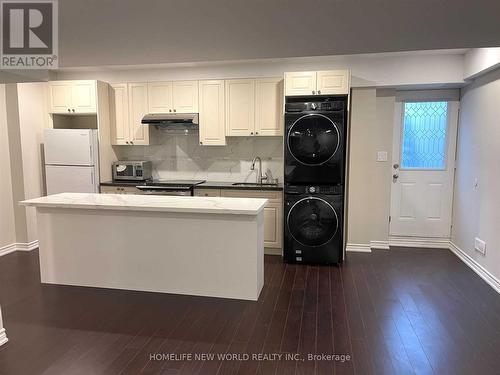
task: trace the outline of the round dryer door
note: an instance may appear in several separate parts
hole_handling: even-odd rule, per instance
[[[321,246],[329,242],[335,235],[338,229],[338,217],[336,212],[332,205],[322,199],[313,197],[308,197],[300,200],[295,203],[290,210],[287,219],[288,229],[295,240],[305,246],[316,247]]]
[[[340,141],[340,137],[338,127],[331,119],[321,114],[308,114],[297,119],[290,128],[288,134],[288,148],[293,157],[302,164],[315,166],[323,164],[333,157],[339,147]]]

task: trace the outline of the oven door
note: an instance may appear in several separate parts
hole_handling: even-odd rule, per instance
[[[182,187],[148,186],[135,186],[140,190],[142,195],[151,195],[174,196],[193,196],[193,189],[189,187]]]

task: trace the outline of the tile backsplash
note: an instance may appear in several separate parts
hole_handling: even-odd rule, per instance
[[[256,182],[256,171],[250,171],[251,161],[256,155],[262,159],[262,167],[263,173],[267,171],[273,178],[278,178],[279,182],[283,182],[283,142],[282,137],[227,137],[227,146],[200,146],[197,133],[186,135],[172,134],[161,132],[158,135],[158,144],[149,146],[115,146],[115,152],[120,160],[150,160],[153,164],[153,177],[163,179],[201,179],[211,181]]]

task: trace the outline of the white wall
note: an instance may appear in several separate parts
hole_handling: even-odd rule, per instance
[[[7,247],[16,242],[15,224],[12,190],[10,158],[6,108],[5,85],[0,85],[0,159],[2,163],[0,170],[0,255],[3,249],[5,251]]]
[[[56,79],[98,79],[106,82],[149,81],[252,77],[283,76],[283,72],[290,71],[321,70],[334,69],[351,69],[352,77],[352,87],[387,87],[425,85],[458,85],[463,84],[463,56],[464,50],[452,50],[448,51],[429,51],[406,53],[390,53],[355,55],[311,57],[301,58],[267,59],[232,62],[177,64],[155,65],[131,67],[108,67],[100,69],[74,69],[56,72]]]
[[[23,169],[24,199],[29,199],[39,197],[43,195],[43,168],[42,157],[43,129],[46,125],[45,83],[22,83],[17,85],[18,89],[19,120],[21,140],[22,161]],[[35,209],[26,206],[27,236],[27,242],[37,240]]]
[[[483,74],[494,69],[500,65],[500,47],[495,48],[476,48],[468,50],[465,55],[464,64],[464,79],[471,79],[481,74]]]
[[[492,274],[500,279],[500,174],[499,170],[500,162],[500,68],[478,79],[462,91],[457,154],[457,166],[455,186],[452,242]],[[482,255],[474,250],[474,236],[486,241],[486,255]],[[476,178],[478,183],[477,189],[474,185]]]
[[[348,244],[353,245],[368,245],[373,241],[388,242],[388,221],[390,204],[392,137],[394,118],[395,92],[391,90],[379,90],[372,88],[364,89],[353,89],[351,98],[352,106],[350,129],[349,189],[348,204]],[[376,162],[377,151],[386,151],[388,155],[388,162]]]

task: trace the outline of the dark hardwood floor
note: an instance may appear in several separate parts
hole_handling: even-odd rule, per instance
[[[393,249],[369,254],[348,254],[348,259],[342,268],[284,265],[279,257],[267,256],[265,260],[265,286],[258,302],[74,287],[43,285],[39,283],[38,252],[18,252],[0,258],[0,300],[9,342],[0,349],[0,375],[57,374],[305,374],[500,374],[500,296],[447,250]],[[243,359],[245,354],[299,353],[304,360],[220,360],[177,360],[187,353],[196,354],[230,353]],[[308,360],[307,356],[315,353],[349,355],[351,360]],[[153,353],[177,356],[171,360],[150,360]]]

